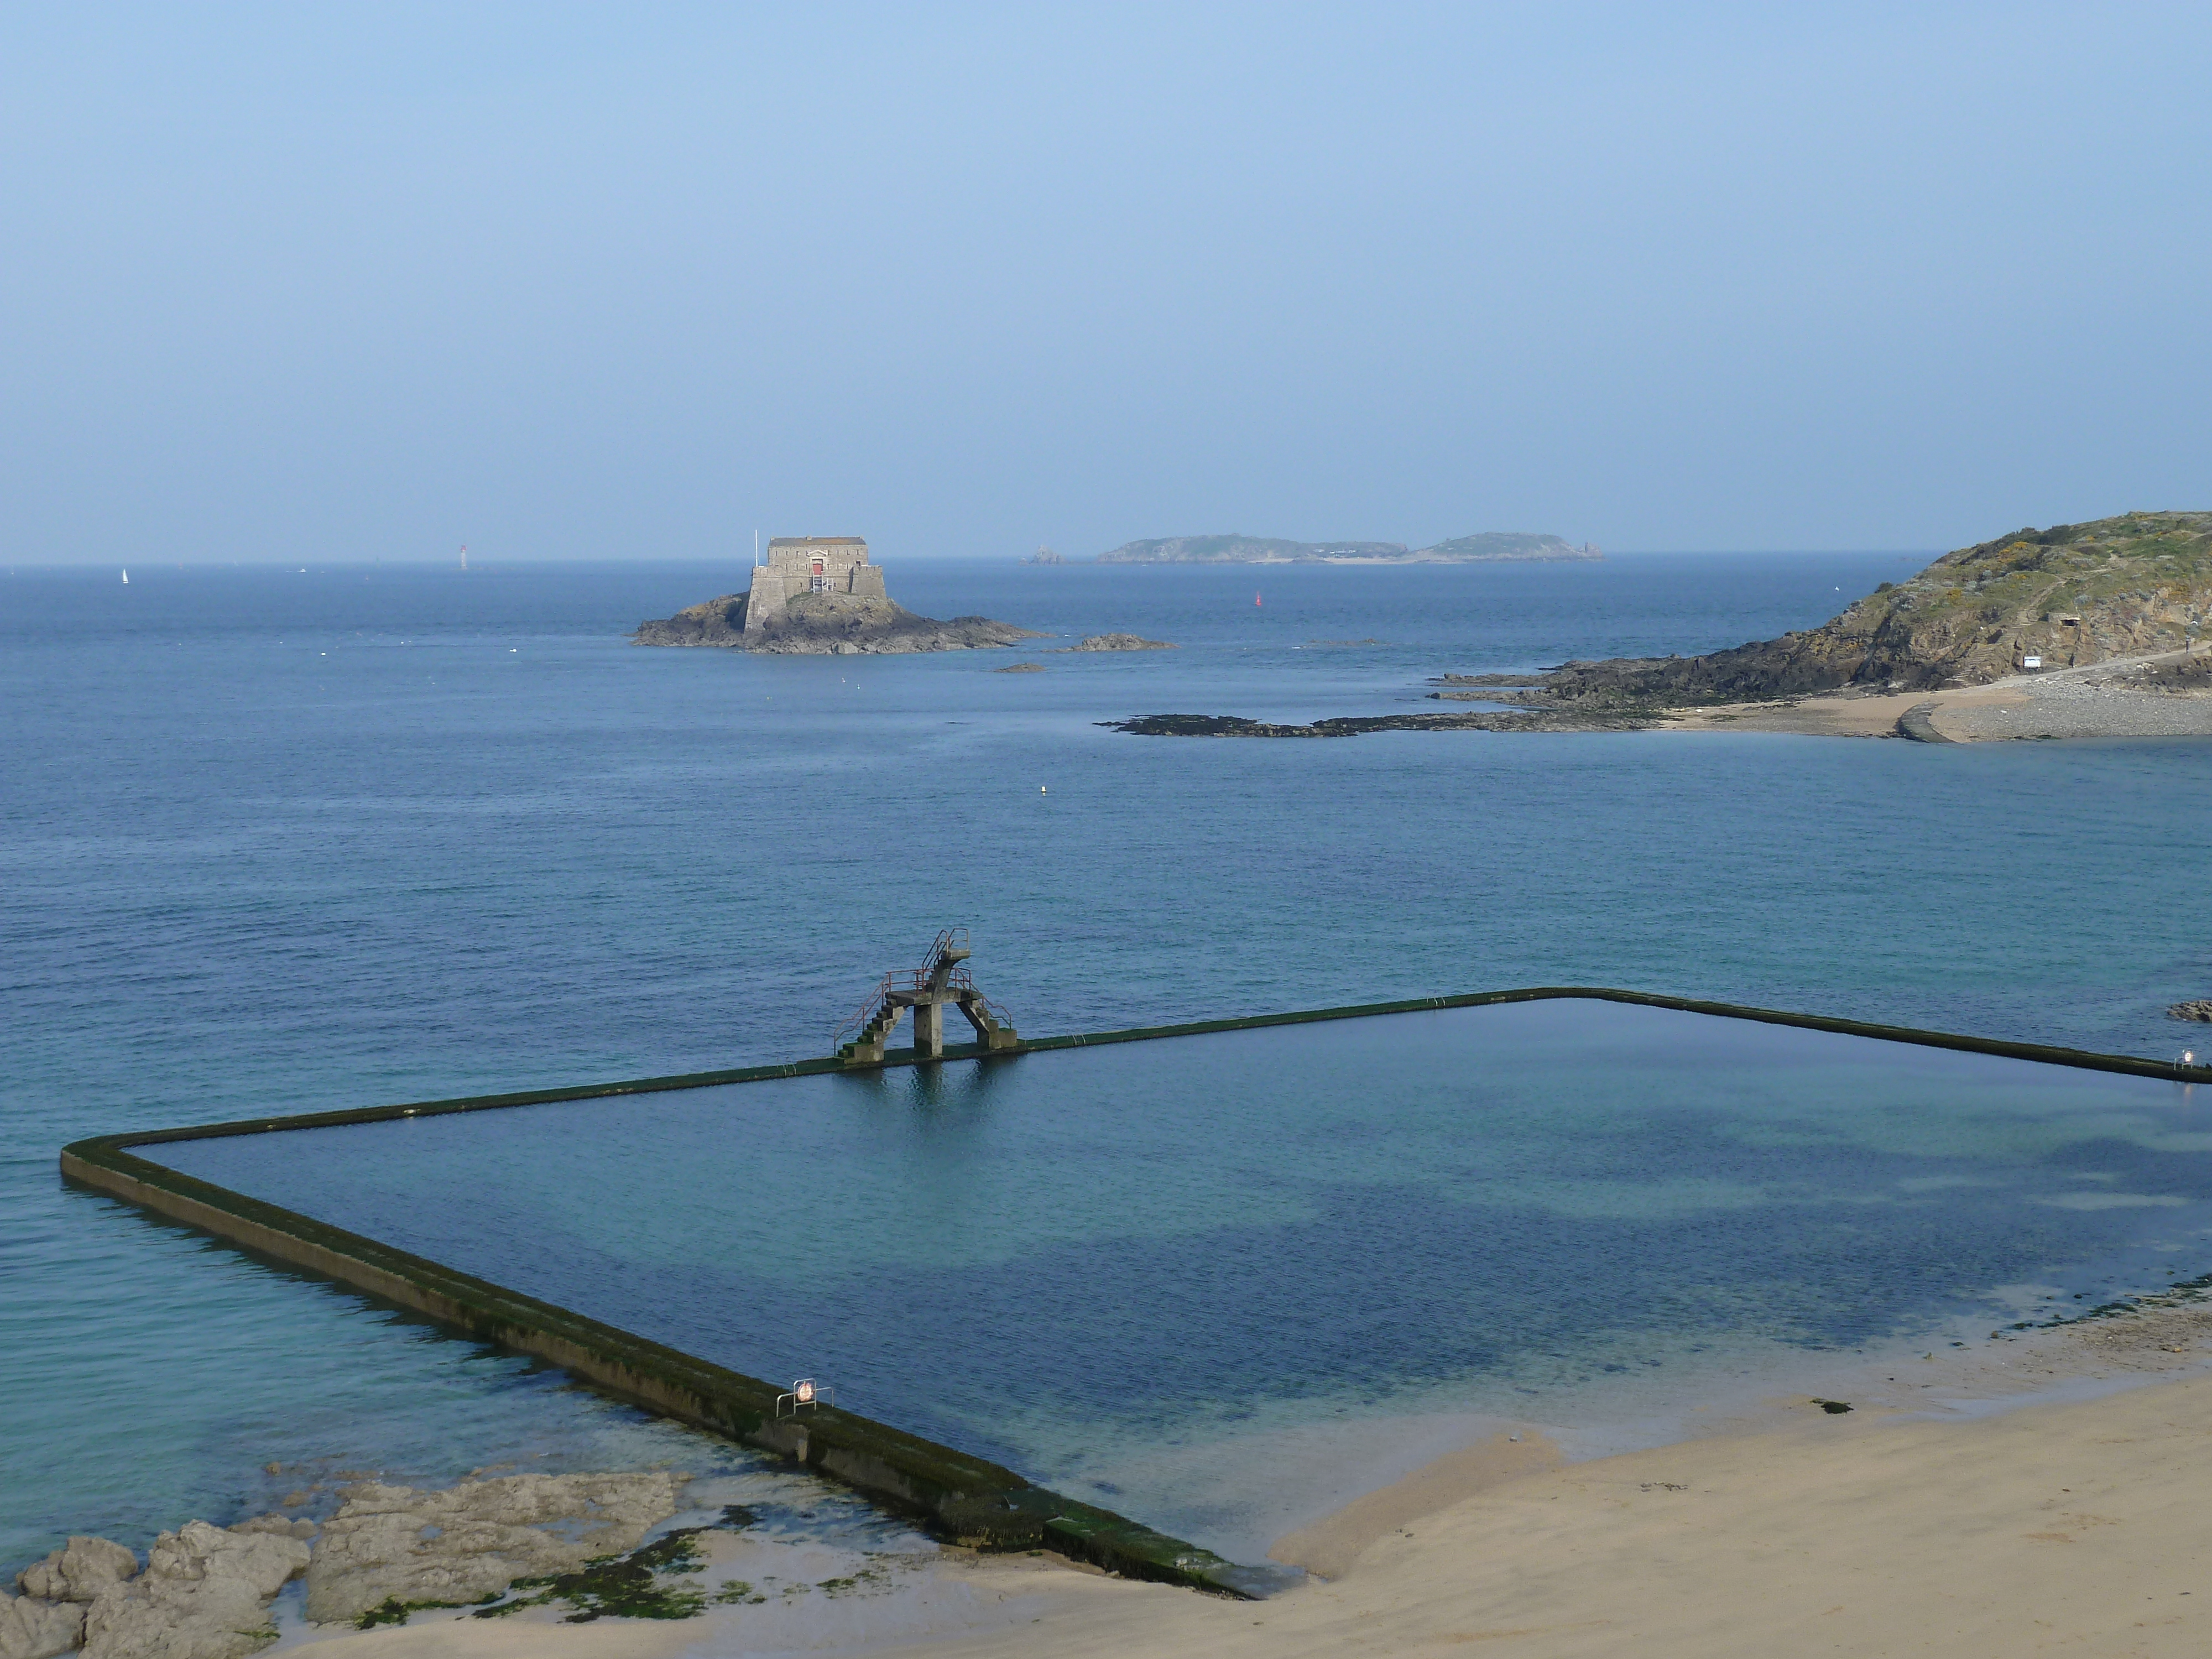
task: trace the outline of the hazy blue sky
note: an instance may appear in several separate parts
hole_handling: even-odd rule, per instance
[[[9,6],[0,17],[4,542],[9,562],[161,558],[541,557],[726,555],[763,532],[865,533],[884,556],[1093,552],[1138,536],[1212,531],[1423,542],[1483,528],[1547,530],[1618,548],[1933,547],[2132,508],[2210,506],[2212,7],[2118,5],[1640,6]]]

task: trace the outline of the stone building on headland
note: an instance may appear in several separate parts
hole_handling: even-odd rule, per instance
[[[870,563],[866,539],[855,537],[776,537],[769,543],[765,562],[753,567],[744,609],[744,632],[749,635],[763,632],[772,620],[783,615],[788,600],[810,593],[836,593],[865,599],[888,599],[882,568]]]

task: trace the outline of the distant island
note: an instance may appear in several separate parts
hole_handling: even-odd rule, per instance
[[[850,536],[772,538],[764,564],[754,567],[747,592],[723,596],[690,607],[666,619],[643,621],[632,636],[633,644],[654,647],[714,647],[777,654],[884,654],[1002,647],[1048,635],[975,615],[940,621],[911,612],[888,599],[882,567],[870,563],[866,540]]]
[[[1595,544],[1572,544],[1558,535],[1495,532],[1457,537],[1417,550],[1396,543],[1356,541],[1313,543],[1234,534],[1184,536],[1133,541],[1097,556],[1100,564],[1185,563],[1274,564],[1279,563],[1433,563],[1595,560],[1603,556]]]

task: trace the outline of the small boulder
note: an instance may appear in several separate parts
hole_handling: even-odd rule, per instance
[[[137,1575],[138,1561],[132,1550],[106,1539],[78,1535],[70,1537],[63,1549],[52,1553],[16,1576],[18,1587],[27,1597],[59,1602],[91,1603],[101,1592]]]
[[[0,1659],[53,1659],[76,1648],[82,1640],[87,1610],[78,1603],[51,1601],[34,1596],[10,1597],[0,1592]]]

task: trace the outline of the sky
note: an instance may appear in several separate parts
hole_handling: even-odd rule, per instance
[[[1618,549],[1936,549],[2128,510],[2211,507],[2212,8],[2195,5],[48,5],[18,0],[0,21],[0,554],[13,563],[293,559],[725,557],[769,534],[865,534],[881,556],[1089,556],[1137,537],[1220,532],[1426,543],[1484,529],[1548,532]]]

